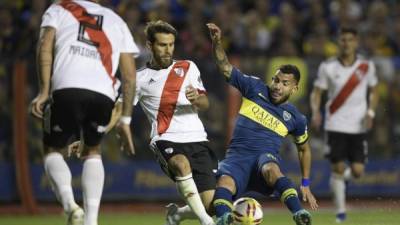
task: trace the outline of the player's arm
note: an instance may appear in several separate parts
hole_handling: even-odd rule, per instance
[[[316,86],[315,85],[310,95],[310,104],[312,112],[312,117],[311,124],[313,128],[317,131],[318,131],[320,127],[322,122],[322,118],[320,110],[321,101],[322,95],[324,90]]]
[[[130,126],[132,111],[132,103],[134,98],[136,86],[136,66],[133,53],[120,53],[120,59],[119,66],[121,74],[122,82],[122,96],[123,94],[122,109],[120,122],[118,125],[121,137],[124,143],[123,148],[129,152],[127,153],[133,154],[135,153]]]
[[[221,37],[221,35],[222,37],[221,30],[218,26],[213,23],[208,23],[207,26],[209,30],[211,39],[212,40],[214,57],[215,61],[220,72],[222,74],[228,79],[230,78],[231,74],[233,68],[228,59],[224,49],[223,49]]]
[[[368,102],[367,119],[367,128],[370,129],[371,129],[373,125],[373,121],[378,104],[379,100],[379,94],[377,85],[374,86],[370,87],[369,88]]]
[[[311,162],[312,158],[311,153],[311,149],[309,144],[307,140],[305,142],[301,144],[297,144],[298,154],[300,165],[302,177],[302,182],[300,188],[302,193],[303,199],[303,201],[308,202],[309,202],[310,207],[313,209],[317,209],[318,207],[317,201],[311,192],[309,185],[310,185],[310,178]]]
[[[186,97],[197,110],[204,111],[208,109],[209,107],[209,101],[207,95],[204,93],[200,93],[199,90],[198,90],[192,86],[190,86],[186,89],[185,93]]]
[[[36,98],[32,101],[31,106],[31,111],[33,115],[39,118],[43,118],[43,106],[49,96],[50,92],[50,82],[53,60],[55,35],[56,33],[56,29],[52,27],[45,27],[40,29],[40,34],[39,39],[37,45],[36,59],[38,79],[39,81],[39,92]]]

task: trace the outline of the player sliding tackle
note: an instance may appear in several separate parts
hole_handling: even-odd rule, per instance
[[[232,218],[231,214],[234,197],[239,196],[249,190],[256,191],[268,196],[275,191],[279,193],[281,200],[293,214],[293,219],[297,225],[311,225],[311,214],[301,206],[298,194],[291,181],[281,172],[279,150],[285,136],[291,133],[297,146],[302,176],[302,180],[300,188],[303,201],[309,203],[311,209],[317,209],[318,205],[309,187],[310,183],[311,152],[308,142],[307,123],[306,119],[292,104],[288,103],[289,97],[297,91],[300,74],[296,66],[290,65],[282,65],[274,75],[272,83],[267,87],[259,78],[246,75],[231,65],[228,60],[222,45],[220,28],[213,23],[209,23],[208,26],[213,45],[215,60],[220,73],[224,75],[228,83],[238,89],[243,94],[242,103],[234,131],[233,137],[225,158],[219,165],[219,169],[217,173],[217,186],[213,202],[217,218],[217,225],[223,225],[232,224]]]

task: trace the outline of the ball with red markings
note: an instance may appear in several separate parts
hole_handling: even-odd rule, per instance
[[[233,205],[233,224],[236,225],[256,225],[261,224],[261,223],[263,219],[263,214],[262,207],[255,199],[247,197],[243,197],[236,200]]]

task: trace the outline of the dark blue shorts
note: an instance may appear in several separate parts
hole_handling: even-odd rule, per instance
[[[244,152],[235,151],[234,149],[229,149],[226,155],[225,159],[220,162],[218,167],[217,178],[223,175],[229,175],[234,179],[237,191],[235,195],[235,198],[239,197],[248,191],[255,191],[265,195],[269,195],[273,193],[273,187],[269,187],[266,183],[262,175],[262,166],[270,162],[275,162],[279,167],[281,159],[277,153],[265,152],[260,152],[262,153],[248,151]]]

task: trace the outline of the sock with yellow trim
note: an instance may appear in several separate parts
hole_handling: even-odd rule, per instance
[[[215,191],[215,193],[213,203],[215,210],[216,216],[217,218],[222,217],[225,213],[233,211],[232,210],[232,195],[231,191],[225,188],[221,187],[217,187]]]
[[[280,177],[276,182],[274,186],[274,189],[279,193],[281,201],[283,202],[292,213],[296,213],[298,211],[302,209],[302,207],[295,188],[291,181],[286,177]]]

